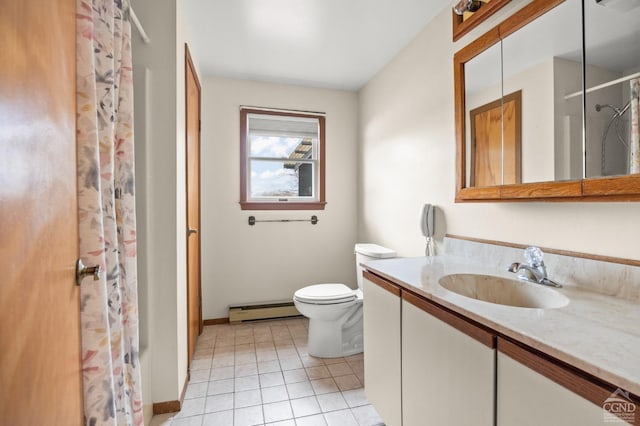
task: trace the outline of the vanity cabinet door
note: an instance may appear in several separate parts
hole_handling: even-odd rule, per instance
[[[364,301],[363,309],[364,335],[365,392],[368,399],[375,408],[387,426],[398,426],[402,425],[401,416],[401,322],[401,309],[400,288],[370,273],[365,271],[363,283]]]
[[[495,338],[493,334],[466,321],[448,311],[416,297],[409,293],[402,292],[402,378],[403,424],[407,426],[425,425],[494,426],[495,352]]]
[[[530,426],[603,425],[605,420],[603,409],[604,401],[612,394],[611,390],[604,389],[554,363],[503,339],[498,340],[497,376],[497,426]],[[588,398],[599,401],[599,405],[580,395],[576,391],[585,394]],[[575,392],[558,383],[558,381],[574,388]]]

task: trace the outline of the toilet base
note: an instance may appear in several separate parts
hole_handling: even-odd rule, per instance
[[[363,352],[363,334],[362,311],[360,308],[355,316],[344,323],[333,321],[325,321],[309,318],[308,353],[312,356],[322,358],[334,358],[347,356],[357,354]]]

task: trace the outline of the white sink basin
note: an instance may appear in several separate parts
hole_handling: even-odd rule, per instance
[[[476,274],[454,274],[441,277],[438,284],[448,290],[463,296],[486,302],[516,307],[548,309],[564,307],[569,303],[569,299],[558,291],[539,284],[530,283],[496,276]]]

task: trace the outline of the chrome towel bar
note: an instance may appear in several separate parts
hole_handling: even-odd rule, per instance
[[[316,215],[312,215],[310,219],[276,219],[262,220],[258,220],[253,216],[249,216],[248,219],[248,224],[251,226],[255,225],[258,222],[310,222],[314,225],[318,223],[319,219]]]

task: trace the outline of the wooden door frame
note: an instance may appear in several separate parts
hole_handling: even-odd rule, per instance
[[[469,113],[471,145],[470,146],[470,187],[475,187],[476,169],[475,163],[476,147],[475,115],[500,107],[509,102],[514,101],[515,103],[515,150],[515,167],[516,183],[521,183],[522,179],[522,168],[521,170],[522,158],[522,91],[518,90],[503,97],[473,109]]]
[[[199,80],[187,43],[185,43],[185,178],[185,185],[186,199],[185,206],[187,226],[188,229],[189,213],[189,189],[188,168],[189,164],[188,151],[189,132],[188,121],[189,115],[188,102],[189,94],[187,85],[189,72],[193,75],[198,91],[198,129],[197,152],[198,161],[200,164],[201,152],[201,86]],[[200,273],[198,277],[198,319],[199,325],[198,334],[201,334],[203,329],[202,306],[201,265],[201,234],[198,235],[198,265],[200,269]],[[189,315],[190,311],[189,304],[190,297],[189,284],[189,233],[187,229],[185,234],[187,253],[187,335],[188,352],[190,344]],[[199,169],[197,180],[198,182],[198,222],[197,227],[199,233],[201,226],[201,169]],[[188,368],[190,367],[191,361],[191,354],[188,354]]]

